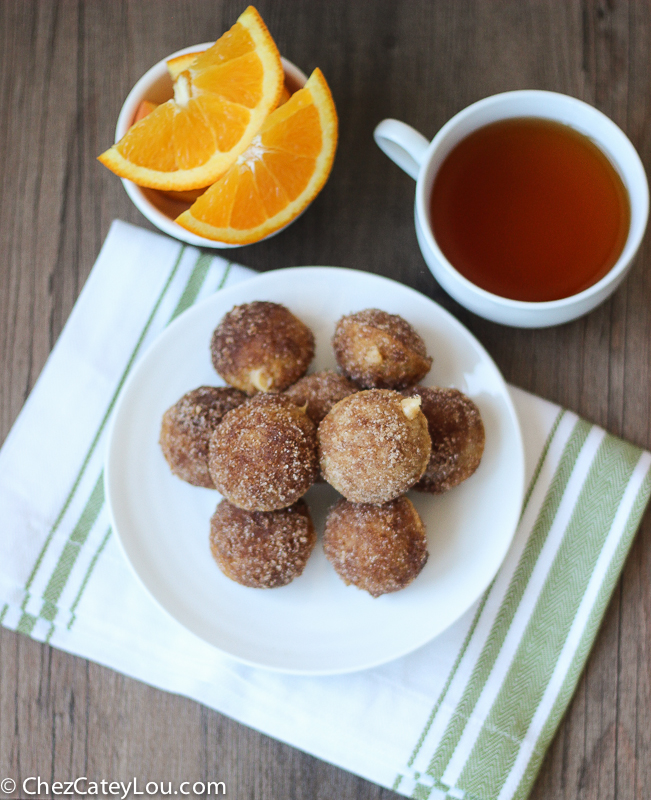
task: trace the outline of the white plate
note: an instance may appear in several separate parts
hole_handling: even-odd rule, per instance
[[[506,385],[493,361],[470,333],[450,314],[422,295],[398,283],[371,274],[339,268],[307,267],[269,272],[222,291],[186,311],[165,330],[135,367],[119,399],[110,435],[106,468],[106,495],[115,530],[130,563],[145,587],[164,609],[189,630],[223,652],[251,665],[300,674],[332,674],[364,669],[397,658],[428,642],[459,618],[481,594],[497,572],[511,542],[520,513],[524,484],[524,454],[519,425]],[[213,329],[235,304],[267,299],[284,304],[314,330],[317,346],[311,371],[336,367],[330,343],[336,321],[345,313],[373,307],[402,315],[421,334],[435,363],[424,384],[456,387],[471,396],[480,408],[486,431],[486,448],[480,468],[463,484],[443,496],[409,493],[427,528],[430,558],[421,575],[405,590],[375,599],[355,587],[344,585],[325,558],[320,540],[303,574],[290,585],[269,591],[245,588],[227,579],[212,560],[208,544],[209,520],[220,498],[215,491],[190,486],[172,475],[157,444],[162,413],[188,391],[199,386],[223,384],[212,368],[208,349]],[[306,497],[320,534],[326,510],[338,496],[329,486],[314,486]]]

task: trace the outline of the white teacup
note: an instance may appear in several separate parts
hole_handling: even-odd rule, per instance
[[[442,127],[431,142],[411,127],[397,120],[386,119],[377,126],[374,133],[375,142],[395,163],[416,180],[415,221],[418,242],[425,260],[438,283],[464,307],[489,320],[517,327],[545,327],[560,324],[584,315],[606,299],[624,279],[640,246],[646,227],[649,209],[649,189],[643,165],[633,145],[617,125],[595,108],[575,98],[547,91],[523,90],[491,96],[475,103],[458,113]],[[629,196],[631,216],[629,233],[619,259],[604,277],[584,291],[558,300],[542,302],[517,301],[493,294],[472,283],[455,269],[442,252],[433,235],[429,217],[429,205],[433,184],[439,167],[453,148],[473,131],[496,121],[516,117],[536,117],[566,124],[591,139],[607,156],[621,177]]]

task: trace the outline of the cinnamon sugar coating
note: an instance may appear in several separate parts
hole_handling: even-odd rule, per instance
[[[234,388],[202,386],[187,393],[163,414],[159,442],[164,456],[174,474],[193,485],[208,488],[215,488],[208,470],[208,452],[210,436],[225,414],[245,401],[247,396]]]
[[[316,428],[306,413],[288,398],[281,395],[260,394],[228,413],[213,433],[210,441],[208,464],[211,477],[216,488],[233,504],[243,509],[253,511],[270,511],[290,506],[304,494],[314,482],[318,473],[316,445]]]
[[[485,431],[479,410],[474,402],[463,393],[455,389],[416,387],[402,393],[406,396],[420,396],[422,410],[427,420],[428,428],[432,442],[432,451],[429,463],[423,476],[413,488],[419,491],[434,493],[444,493],[471,476],[479,466],[483,454],[485,442]]]
[[[389,390],[374,389],[355,393],[337,403],[323,420],[318,429],[320,468],[325,479],[347,499],[357,503],[384,503],[394,499],[412,487],[424,473],[430,458],[431,444],[426,421],[417,401],[410,404],[400,393]]]
[[[306,406],[307,414],[317,426],[338,401],[358,391],[359,387],[349,379],[332,371],[324,371],[304,376],[283,393],[299,406]]]
[[[376,309],[368,309],[341,318],[337,323],[333,340],[333,346],[337,362],[344,374],[365,388],[402,389],[413,385],[423,378],[431,368],[432,360],[427,354],[424,342],[409,323],[401,317]]]
[[[305,373],[314,355],[314,337],[310,329],[283,305],[264,301],[257,301],[235,307],[225,315],[213,333],[211,344],[211,355],[214,368],[227,383],[251,395],[261,391],[281,391],[293,383]]]
[[[228,578],[247,587],[260,588],[273,588],[286,585],[302,573],[314,548],[317,538],[307,505],[301,499],[288,508],[269,512],[245,511],[224,500],[218,506],[211,520],[210,529],[210,545],[212,554],[220,569]]]
[[[399,590],[410,584],[422,570],[428,558],[427,543],[424,525],[412,503],[404,496],[384,505],[359,504],[341,500],[334,506],[327,517],[324,536],[324,552],[336,571],[346,584],[352,584],[368,592],[374,597]]]

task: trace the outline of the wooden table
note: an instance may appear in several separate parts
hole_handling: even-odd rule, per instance
[[[374,126],[386,116],[405,120],[430,137],[453,114],[475,100],[500,91],[521,88],[551,89],[579,97],[603,110],[628,133],[648,167],[651,162],[651,4],[647,2],[601,2],[370,0],[260,0],[258,7],[284,54],[307,71],[319,65],[330,82],[341,120],[340,145],[330,182],[308,212],[283,235],[236,252],[238,260],[259,270],[306,264],[329,264],[363,269],[402,280],[449,308],[481,340],[511,382],[557,402],[641,446],[651,446],[651,254],[645,245],[631,275],[611,300],[582,320],[546,331],[515,330],[486,322],[461,309],[435,284],[418,250],[412,220],[414,183],[379,151],[371,139]],[[150,228],[131,204],[118,180],[94,159],[111,143],[118,111],[131,85],[150,65],[179,48],[214,38],[232,24],[245,5],[231,0],[85,0],[1,0],[0,5],[0,148],[2,213],[0,217],[0,437],[4,439],[34,383],[86,279],[112,220],[117,217]],[[176,780],[221,779],[236,800],[379,799],[393,794],[259,734],[193,702],[156,690],[3,629],[0,633],[0,777],[107,775]],[[533,798],[630,800],[651,797],[651,519],[648,514],[635,542],[579,688],[544,763]]]

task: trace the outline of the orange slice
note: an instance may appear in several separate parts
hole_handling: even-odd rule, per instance
[[[271,110],[277,106],[283,87],[283,70],[278,50],[257,11],[250,5],[230,30],[179,74],[174,85],[174,98],[162,104],[131,128],[120,141],[100,156],[99,160],[115,173],[142,186],[167,190],[189,190],[209,185],[225,172],[248,146]]]
[[[289,100],[291,93],[284,83],[279,100],[278,105],[279,106],[283,104]]]
[[[191,204],[204,192],[207,187],[200,187],[202,188],[182,191],[173,191],[159,190],[166,196],[173,200]],[[134,118],[134,124],[142,119],[153,111],[159,105],[150,101],[144,100],[139,105]]]
[[[196,59],[203,51],[196,51],[191,53],[183,54],[171,59],[166,62],[168,73],[174,83],[182,72],[189,68]],[[292,94],[284,83],[278,105],[284,104]],[[137,114],[134,119],[134,123],[140,118]],[[143,101],[142,105],[149,101]]]
[[[149,114],[154,111],[158,104],[151,101],[143,100],[139,105],[134,118],[133,123],[134,124],[138,122]]]
[[[181,73],[187,69],[189,69],[198,56],[205,51],[202,50],[184,54],[183,54],[171,59],[166,62],[168,72],[173,82],[178,78]]]
[[[316,69],[302,89],[293,94],[287,102],[271,113],[249,147],[223,177],[213,185],[185,212],[175,220],[184,228],[206,238],[227,243],[242,244],[254,242],[278,230],[299,215],[320,191],[329,176],[337,143],[337,115],[330,90],[320,70]]]

